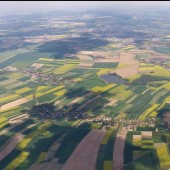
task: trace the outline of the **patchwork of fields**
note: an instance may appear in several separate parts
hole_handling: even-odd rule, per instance
[[[115,45],[111,44],[102,48],[98,51],[81,51],[72,56],[57,59],[53,57],[52,53],[41,53],[35,50],[22,49],[19,54],[15,51],[7,53],[0,54],[0,131],[0,169],[8,170],[13,169],[27,169],[32,170],[57,168],[63,170],[75,169],[103,170],[118,170],[122,168],[126,170],[159,170],[170,165],[169,137],[170,133],[156,123],[161,120],[159,116],[160,109],[170,109],[170,82],[170,71],[162,66],[140,62],[135,55],[143,54],[143,50],[134,50],[135,46],[116,45],[118,51],[112,50]],[[103,74],[109,74],[119,76],[127,81],[127,83],[108,83],[99,77]],[[30,116],[24,119],[16,118],[15,123],[11,123],[15,117],[24,115],[26,112]],[[52,109],[46,108],[45,113],[43,112],[43,104],[51,104]],[[34,106],[42,106],[38,115]],[[49,77],[56,83],[50,85]],[[67,83],[61,82],[57,84],[60,79],[70,82]],[[18,72],[15,70],[21,66]],[[40,77],[44,76],[46,81]],[[107,48],[107,52],[103,49]]]

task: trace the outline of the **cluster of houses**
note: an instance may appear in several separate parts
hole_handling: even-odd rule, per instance
[[[66,75],[48,74],[46,74],[42,72],[39,70],[30,68],[22,69],[16,67],[8,66],[10,67],[6,67],[5,70],[15,72],[25,73],[24,74],[33,77],[31,78],[36,78],[46,83],[47,84],[54,85],[65,84],[63,85],[71,84],[75,83],[75,81],[71,79],[66,78],[65,79]]]
[[[131,119],[119,118],[118,119],[109,117],[102,115],[96,116],[90,115],[86,113],[80,112],[82,111],[77,111],[65,112],[65,109],[55,110],[49,108],[51,107],[47,107],[44,105],[38,105],[34,107],[34,109],[30,111],[35,115],[37,115],[43,118],[50,119],[63,119],[63,118],[67,121],[71,121],[80,119],[85,120],[82,122],[91,123],[95,123],[100,124],[106,126],[113,126],[117,128],[121,126],[122,127],[128,131],[135,131],[137,127],[157,127],[164,128],[170,130],[170,124],[164,121],[157,121],[157,119],[155,118],[148,118],[144,120],[135,120]],[[9,116],[9,120],[8,120],[10,124],[17,123],[18,121],[22,121],[30,117],[28,113],[24,113],[22,114],[10,117]]]
[[[42,104],[41,106],[41,104],[39,105],[34,106],[32,110],[31,109],[31,113],[32,113],[39,116],[43,118],[52,119],[61,119],[63,118],[68,121],[80,119],[85,119],[89,117],[89,115],[80,111],[71,111],[67,112],[65,111],[67,110],[63,109],[56,110],[47,106]]]
[[[162,54],[157,53],[153,53],[155,54],[151,54],[154,56],[150,56],[146,58],[140,58],[138,59],[139,61],[151,64],[155,65],[159,65],[163,67],[168,67],[167,64],[169,61],[170,63],[170,60],[165,57],[166,58],[162,57]]]

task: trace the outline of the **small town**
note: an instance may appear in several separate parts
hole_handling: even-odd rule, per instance
[[[22,69],[20,68],[9,66],[4,69],[5,71],[16,72],[23,73],[28,76],[31,76],[32,79],[36,78],[37,79],[44,82],[44,83],[52,85],[60,85],[62,84],[66,85],[75,83],[75,81],[71,79],[67,78],[64,78],[68,75],[66,74],[59,75],[55,74],[45,74],[41,72],[41,70],[29,68]]]

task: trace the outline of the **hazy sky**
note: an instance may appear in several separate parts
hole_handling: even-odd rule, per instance
[[[122,2],[116,1],[0,1],[0,14],[12,14],[15,10],[15,13],[30,12],[40,12],[44,11],[44,12],[48,11],[61,9],[62,11],[63,9],[70,10],[74,10],[93,9],[105,9],[109,8],[109,9],[117,7],[134,8],[142,8],[140,7],[149,8],[161,8],[165,7],[170,9],[170,2],[166,1],[120,1]]]

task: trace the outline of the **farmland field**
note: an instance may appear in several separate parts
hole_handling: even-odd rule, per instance
[[[170,168],[170,71],[170,52],[169,48],[170,42],[170,14],[169,10],[139,10],[119,9],[109,10],[84,10],[66,11],[38,12],[34,14],[15,15],[11,12],[6,16],[0,15],[0,170],[55,170],[157,170],[165,170]]]

